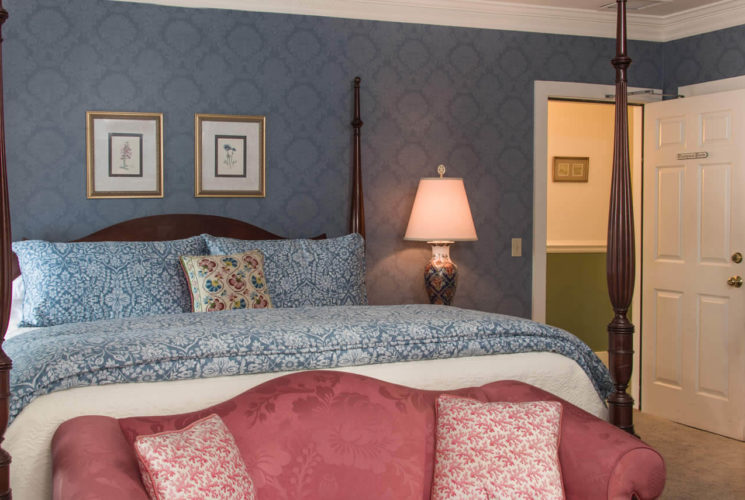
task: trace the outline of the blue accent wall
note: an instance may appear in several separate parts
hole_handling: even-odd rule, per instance
[[[247,220],[276,233],[298,237],[325,232],[332,236],[346,232],[350,183],[352,78],[362,76],[363,158],[368,239],[368,290],[372,304],[426,302],[422,273],[431,250],[424,244],[402,241],[419,177],[432,176],[438,163],[449,165],[448,174],[464,178],[480,240],[455,244],[451,252],[461,272],[455,305],[524,316],[531,314],[533,82],[540,79],[612,84],[614,41],[610,39],[216,10],[197,10],[95,0],[5,0],[11,16],[4,28],[7,143],[13,238],[73,239],[128,218],[163,213],[210,213]],[[161,199],[87,200],[85,193],[85,112],[89,110],[164,112],[165,197]],[[193,113],[257,114],[267,116],[267,194],[265,199],[194,198]],[[659,88],[663,83],[663,44],[631,41],[630,85]],[[523,258],[510,257],[510,238],[523,237]]]
[[[745,75],[745,25],[743,25],[668,42],[663,45],[664,75],[664,93],[674,94],[680,86]]]

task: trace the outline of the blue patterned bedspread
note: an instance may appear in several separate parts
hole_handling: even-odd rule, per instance
[[[612,387],[607,369],[588,347],[574,336],[560,329],[520,318],[443,306],[419,305],[394,306],[348,306],[245,310],[203,313],[188,313],[71,324],[36,329],[7,341],[3,347],[12,359],[10,421],[35,398],[48,393],[74,387],[106,384],[188,379],[240,374],[338,367],[390,362],[493,354],[544,351],[559,353],[575,360],[591,379],[600,397],[604,398]]]

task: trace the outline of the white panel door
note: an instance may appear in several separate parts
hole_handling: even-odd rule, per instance
[[[745,275],[745,263],[737,263],[736,253],[745,253],[745,103],[745,89],[645,105],[645,118],[642,317],[642,410],[682,423],[745,441],[745,287],[736,287],[737,277]]]

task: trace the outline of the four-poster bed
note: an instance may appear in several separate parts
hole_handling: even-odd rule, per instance
[[[628,153],[626,95],[626,69],[631,61],[626,55],[625,0],[618,0],[617,54],[613,61],[616,71],[616,127],[613,184],[609,222],[608,257],[608,281],[615,317],[609,327],[609,346],[611,370],[615,389],[608,399],[611,423],[633,433],[631,410],[634,401],[625,393],[631,371],[633,327],[626,317],[633,287],[633,224],[628,167]],[[279,238],[277,236],[243,222],[209,216],[171,215],[150,217],[121,223],[94,233],[77,241],[158,241],[189,236],[207,232],[213,235],[246,240]],[[3,222],[0,237],[0,284],[2,296],[0,300],[2,334],[0,342],[4,342],[11,309],[11,281],[18,273],[11,248],[11,239],[2,99],[2,74],[0,71],[0,218]],[[365,234],[361,163],[360,78],[354,80],[354,102],[352,170],[353,174],[350,231]],[[4,435],[9,419],[10,378],[11,362],[0,344],[0,435]],[[10,498],[10,456],[4,450],[0,450],[0,499]],[[0,25],[6,20],[7,14],[0,1]],[[0,45],[0,65],[2,54]]]
[[[616,57],[611,61],[616,71],[614,152],[609,215],[606,266],[609,295],[615,315],[608,327],[609,339],[609,365],[615,389],[608,399],[611,423],[633,434],[633,398],[626,393],[633,366],[633,342],[634,326],[627,317],[633,295],[635,272],[635,258],[634,223],[629,158],[627,89],[627,70],[632,60],[627,56],[626,0],[617,0]]]

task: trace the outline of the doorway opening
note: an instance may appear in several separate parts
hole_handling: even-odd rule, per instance
[[[565,329],[580,338],[607,362],[608,337],[606,327],[614,314],[607,292],[606,275],[606,245],[610,190],[612,173],[615,106],[613,102],[589,100],[550,98],[548,104],[547,141],[546,241],[546,323]],[[633,103],[629,108],[629,149],[632,172],[641,172],[643,123],[643,106]]]
[[[546,319],[547,206],[548,164],[548,106],[550,98],[577,100],[590,100],[600,102],[610,102],[608,96],[614,94],[616,86],[597,84],[548,81],[534,81],[534,158],[532,268],[532,319],[544,323]],[[637,405],[640,401],[639,394],[640,353],[639,335],[634,335],[634,366],[630,386],[630,391]],[[641,171],[631,174],[634,181],[632,188],[635,202],[634,223],[639,236],[641,224],[641,211],[636,200],[641,200]],[[660,89],[631,87],[628,92],[651,91],[645,94],[636,94],[629,102],[639,104],[659,100]],[[641,265],[636,265],[636,282],[631,321],[636,325],[640,325],[639,306],[641,272]],[[640,238],[636,237],[636,255],[639,263],[641,253]]]

